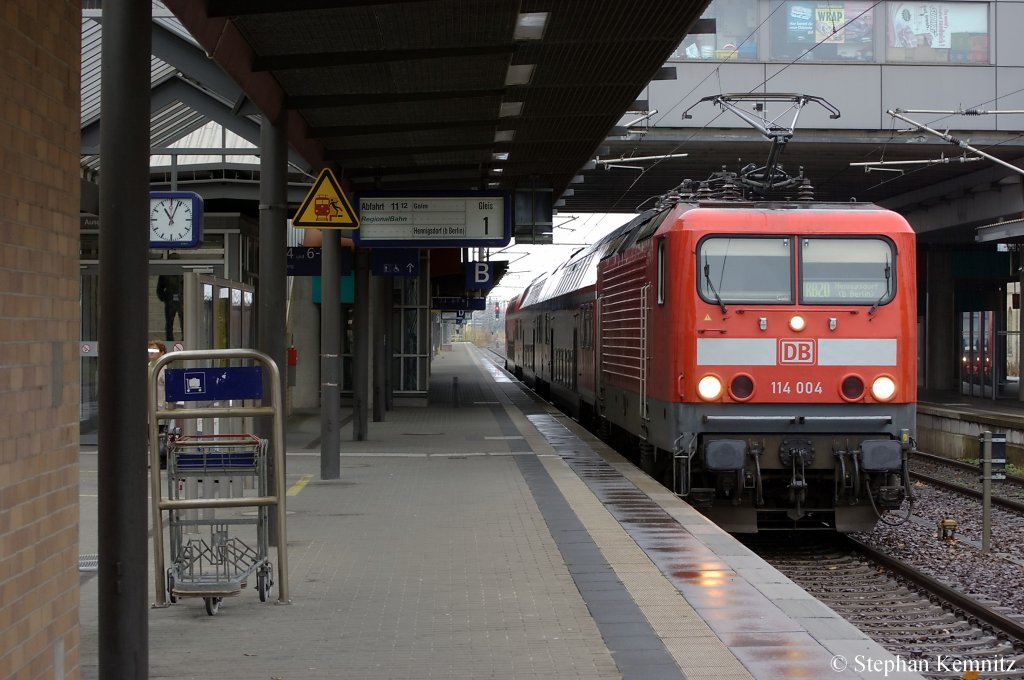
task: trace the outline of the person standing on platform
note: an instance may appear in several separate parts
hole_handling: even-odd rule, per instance
[[[182,275],[159,275],[156,292],[158,299],[164,304],[166,340],[174,341],[174,321],[176,316],[183,336],[182,296],[183,279]]]

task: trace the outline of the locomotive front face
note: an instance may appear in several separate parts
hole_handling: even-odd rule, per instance
[[[690,266],[678,282],[683,298],[675,309],[677,337],[675,452],[676,490],[730,531],[814,527],[851,531],[871,528],[882,512],[899,507],[905,495],[905,453],[914,429],[916,392],[916,301],[913,235],[902,218],[878,208],[849,210],[692,211],[690,228],[680,232]]]
[[[893,240],[883,235],[811,236],[707,235],[696,245],[697,275],[695,308],[705,313],[695,322],[693,392],[679,396],[704,402],[771,403],[888,403],[894,401],[914,401],[917,379],[898,358],[906,317],[887,308],[893,304],[902,313],[906,296],[897,295],[906,282],[896,277],[897,250]]]

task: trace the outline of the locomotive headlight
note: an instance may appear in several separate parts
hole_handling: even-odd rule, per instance
[[[710,401],[718,399],[721,395],[723,390],[723,385],[720,379],[713,375],[706,375],[698,382],[697,389],[699,396],[706,401]]]
[[[872,395],[876,400],[885,402],[890,400],[894,397],[896,390],[896,385],[893,379],[888,376],[879,376],[873,382],[871,388]]]
[[[800,332],[805,328],[806,324],[806,320],[802,316],[798,315],[794,315],[789,321],[789,326],[793,332]]]

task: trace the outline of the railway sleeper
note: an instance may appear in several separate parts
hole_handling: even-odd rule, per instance
[[[890,603],[894,605],[913,606],[915,602],[920,602],[920,595],[911,593],[900,593],[896,596],[892,593],[881,593],[870,595],[861,595],[854,591],[847,591],[841,592],[833,591],[829,593],[814,592],[815,596],[821,599],[833,602],[844,607],[863,607],[868,608],[877,607],[879,602]],[[856,597],[855,601],[850,599]]]
[[[1012,657],[1015,653],[1013,645],[1005,641],[989,636],[983,636],[972,640],[947,642],[943,640],[941,644],[922,644],[918,645],[908,644],[907,651],[912,654],[928,654],[937,651],[970,651],[972,655],[983,656],[995,656]],[[980,648],[979,645],[987,645]]]
[[[893,630],[883,630],[879,632],[880,637],[904,641],[932,641],[937,646],[947,647],[958,644],[969,644],[973,647],[977,647],[978,641],[985,636],[979,629],[964,622],[964,626],[960,627],[936,626],[929,629],[920,627],[916,622],[905,622],[905,627],[895,626]],[[859,624],[853,621],[854,626]]]
[[[884,617],[889,617],[895,615],[908,615],[916,613],[924,614],[932,610],[936,606],[929,603],[921,603],[919,597],[917,601],[908,601],[892,602],[889,609],[878,615]],[[854,610],[861,609],[870,610],[875,608],[875,605],[854,603],[844,608],[847,610]]]
[[[948,620],[936,619],[921,619],[916,617],[892,620],[886,622],[874,620],[865,620],[855,617],[850,619],[859,629],[870,634],[886,635],[894,629],[899,630],[903,628],[910,632],[918,630],[947,630]]]

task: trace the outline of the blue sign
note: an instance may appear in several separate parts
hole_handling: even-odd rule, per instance
[[[494,267],[493,263],[487,262],[469,262],[465,264],[465,284],[467,290],[490,290],[494,285]]]
[[[168,402],[187,401],[217,401],[251,399],[263,399],[262,370],[260,366],[245,367],[169,369],[165,370],[165,397]]]
[[[431,306],[433,310],[448,311],[473,310],[482,310],[486,309],[486,298],[441,297],[433,297]]]
[[[390,248],[386,249],[374,249],[371,253],[371,271],[374,276],[417,276],[419,271],[419,250],[407,248]]]
[[[287,276],[320,276],[322,272],[322,249],[318,247],[289,247],[286,252]],[[341,248],[340,253],[340,274],[345,275],[350,274],[352,270],[353,258],[352,251],[348,248]]]

